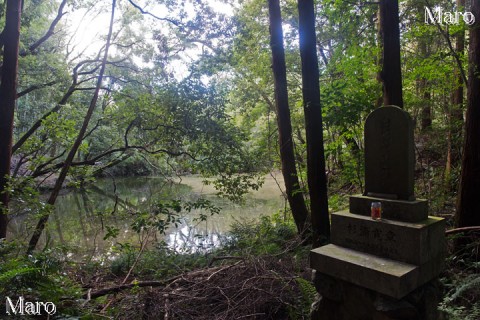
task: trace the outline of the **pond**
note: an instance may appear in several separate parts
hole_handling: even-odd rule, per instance
[[[145,232],[139,233],[132,230],[132,223],[138,216],[140,212],[146,212],[153,203],[160,201],[169,202],[173,200],[180,200],[184,202],[194,202],[201,198],[206,199],[220,209],[220,213],[210,216],[210,212],[200,209],[195,209],[188,212],[184,210],[179,214],[181,218],[177,228],[173,224],[162,234],[150,232],[148,241],[150,245],[162,243],[171,249],[180,252],[192,252],[200,250],[208,250],[218,245],[235,221],[254,220],[263,215],[270,215],[285,208],[285,203],[279,185],[283,186],[283,180],[280,173],[265,176],[265,182],[260,190],[249,193],[243,204],[236,204],[217,196],[212,186],[207,186],[202,183],[203,178],[195,175],[178,178],[172,181],[161,177],[127,177],[97,180],[94,185],[82,191],[76,189],[66,190],[57,200],[54,212],[50,217],[48,227],[41,240],[40,248],[46,244],[53,245],[64,245],[68,250],[69,254],[79,259],[112,255],[116,246],[128,243],[139,246],[145,238]],[[14,237],[21,235],[27,240],[28,229],[35,224],[34,220],[30,220],[26,217],[17,217],[9,223],[9,233]],[[115,237],[104,239],[109,230],[114,230]],[[207,215],[209,219],[202,221],[198,218],[202,214]]]

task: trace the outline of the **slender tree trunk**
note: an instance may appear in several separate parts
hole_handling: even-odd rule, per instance
[[[456,227],[461,228],[461,227],[476,226],[480,225],[480,139],[478,138],[480,135],[480,80],[479,76],[480,66],[480,20],[477,20],[470,29],[469,66],[469,72],[467,96],[467,109],[462,164],[461,177],[457,203],[456,222]],[[480,17],[480,1],[473,1],[471,11],[475,17]]]
[[[318,58],[316,48],[316,39],[314,5],[313,0],[298,0],[299,22],[300,49],[302,65],[302,85],[303,99],[306,133],[307,157],[307,175],[310,198],[310,209],[314,247],[329,240],[330,234],[330,222],[328,209],[327,182],[325,170],[325,165],[323,131],[322,115],[320,97]]]
[[[421,113],[420,117],[421,119],[420,123],[422,132],[425,132],[431,129],[432,125],[431,95],[428,80],[423,77],[417,81],[417,83],[420,95],[422,99]],[[427,39],[423,37],[418,40],[418,47],[420,56],[424,58],[428,58],[429,52],[427,45]],[[424,7],[420,7],[416,10],[419,10],[419,12],[424,12],[420,9]]]
[[[394,105],[403,108],[402,85],[402,81],[400,55],[400,41],[399,18],[398,0],[380,0],[380,20],[383,43],[383,67],[381,72],[381,76],[384,91],[383,100],[384,105]]]
[[[461,136],[464,122],[463,117],[464,91],[464,84],[461,69],[460,71],[458,65],[455,70],[455,88],[452,97],[452,107],[448,115],[449,123],[447,137],[448,148],[447,151],[447,158],[445,172],[445,180],[447,187],[450,183],[451,175],[451,166],[457,166],[460,161],[460,151],[456,146],[460,144]],[[455,48],[456,53],[460,59],[464,56],[465,44],[465,32],[462,28],[455,36],[456,41]],[[457,0],[456,2],[458,11],[465,10],[465,0]]]
[[[459,70],[459,66],[455,69],[455,73],[456,83],[455,90],[453,96],[453,100],[454,108],[452,112],[452,116],[461,123],[463,123],[463,114],[462,110],[464,100],[463,79],[461,70]],[[456,41],[455,45],[455,49],[456,53],[460,59],[461,62],[464,55],[465,45],[465,32],[462,28],[455,36]],[[457,10],[465,10],[465,0],[456,0]],[[461,128],[459,131],[461,134]]]
[[[421,98],[420,115],[420,128],[423,134],[429,131],[432,127],[432,109],[430,85],[429,81],[424,77],[422,77],[416,81],[417,89],[417,95]],[[424,36],[419,36],[417,43],[417,49],[421,58],[427,59],[430,55],[430,51],[429,42],[431,40]],[[416,17],[421,20],[423,17],[425,9],[425,4],[420,1],[415,3],[415,9],[417,13]]]
[[[20,23],[22,3],[21,0],[7,0],[5,28],[2,33],[3,37],[4,50],[3,55],[3,62],[1,70],[0,99],[0,210],[0,239],[6,237],[8,219],[7,215],[9,202],[9,195],[6,189],[10,172],[12,148],[13,132],[14,112],[17,94],[18,55],[19,51]]]
[[[279,134],[280,154],[282,166],[282,173],[284,177],[287,197],[298,232],[302,234],[308,226],[308,211],[304,200],[299,181],[295,164],[294,150],[292,136],[292,130],[288,100],[287,83],[282,24],[279,0],[268,0],[269,7],[270,29],[270,43],[272,54],[272,65],[274,77],[275,95],[275,101],[277,112],[277,119]]]
[[[103,76],[105,71],[112,34],[116,0],[112,0],[112,6],[111,17],[104,55],[95,90],[81,128],[73,145],[67,156],[53,189],[47,202],[50,205],[54,205],[70,168],[70,166],[82,142],[92,115],[97,103],[99,93],[103,79]],[[31,253],[35,248],[37,244],[49,218],[49,214],[46,214],[40,218],[28,246],[27,253]]]
[[[420,92],[422,97],[422,101],[423,105],[421,109],[421,128],[422,132],[426,132],[431,129],[432,125],[432,119],[431,98],[431,94],[429,90],[428,81],[424,78],[423,78],[419,80],[419,82]]]
[[[375,107],[377,108],[382,106],[383,102],[384,88],[383,90],[384,84],[382,78],[382,72],[381,68],[383,65],[383,54],[384,50],[383,29],[381,22],[381,14],[380,5],[377,12],[377,24],[376,22],[377,30],[377,45],[379,49],[379,52],[377,56],[376,63],[376,64],[379,68],[379,70],[376,75],[376,80],[380,82],[382,86],[382,91],[381,95],[378,96],[375,102]]]

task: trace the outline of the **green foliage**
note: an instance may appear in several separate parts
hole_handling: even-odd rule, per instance
[[[240,172],[249,173],[258,167],[245,143],[245,135],[234,123],[226,111],[227,86],[213,77],[223,69],[227,46],[231,41],[235,27],[230,19],[205,3],[192,2],[186,14],[185,3],[181,4],[170,1],[164,13],[169,18],[151,21],[128,3],[117,5],[118,20],[114,26],[116,39],[99,102],[83,142],[69,173],[74,179],[81,177],[82,182],[91,176],[100,174],[129,175],[168,174],[180,172],[199,172],[209,177],[224,173],[227,177]],[[46,3],[28,0],[24,5],[28,10],[22,17],[22,35],[19,88],[26,93],[20,96],[14,136],[19,139],[44,115],[53,110],[14,155],[21,158],[20,174],[38,178],[57,173],[77,133],[91,98],[92,88],[98,69],[97,53],[75,47],[74,41],[66,32],[75,30],[67,26],[67,15],[63,15],[56,28],[41,45],[31,52],[29,47],[46,34],[59,6],[57,1]],[[84,21],[95,20],[90,14],[104,14],[109,6],[102,2],[77,1],[66,10],[82,16]],[[203,56],[188,68],[189,77],[177,77],[173,63],[183,60],[183,53],[198,49],[201,38]],[[237,188],[230,186],[219,191],[228,196],[232,192],[238,192],[231,197],[241,198],[244,188],[259,185],[242,179],[242,187]],[[92,37],[92,49],[96,38],[102,38],[100,29],[99,34]],[[147,35],[152,35],[152,41],[143,41]],[[230,180],[224,176],[220,183]],[[213,78],[206,82],[205,76]]]
[[[478,250],[480,243],[478,239],[469,243],[460,250],[452,244],[461,243],[462,238],[467,235],[457,234],[447,238],[452,245],[451,249],[456,248],[457,251],[450,252],[446,260],[446,270],[440,280],[444,288],[444,292],[443,299],[439,305],[439,309],[445,313],[448,319],[456,320],[463,319],[473,320],[480,318],[480,305],[478,302],[480,295],[480,278],[479,274],[480,268],[480,263],[478,260]]]
[[[238,221],[231,226],[231,230],[228,236],[226,237],[225,250],[241,255],[272,255],[279,254],[288,249],[291,245],[295,246],[295,244],[299,239],[297,235],[296,228],[292,220],[284,220],[277,215],[273,217],[262,216],[259,222],[251,221]]]
[[[9,214],[18,214],[41,215],[49,211],[51,208],[40,199],[40,193],[33,179],[29,177],[18,177],[16,178],[10,177],[6,191],[8,192],[11,198],[15,200],[15,205],[9,208]]]
[[[464,281],[462,281],[461,285],[456,288],[454,292],[448,299],[453,301],[462,297],[466,297],[470,291],[474,290],[470,293],[479,294],[480,294],[480,276],[476,275],[471,275],[473,276],[466,277]],[[476,289],[477,292],[475,292]]]
[[[162,279],[166,279],[180,274],[192,270],[204,268],[207,264],[207,258],[204,254],[199,252],[195,253],[179,253],[168,249],[164,247],[160,247],[156,250],[152,250],[145,253],[140,260],[136,272],[144,275],[153,276]]]
[[[173,200],[169,202],[157,201],[150,205],[148,211],[136,212],[134,220],[131,225],[132,229],[138,233],[147,232],[152,229],[164,235],[167,229],[172,226],[178,227],[178,226],[182,221],[182,217],[180,214],[182,211],[189,212],[195,209],[201,209],[205,211],[205,213],[201,213],[196,219],[201,221],[205,221],[209,215],[219,214],[221,210],[206,199],[201,198],[193,202],[183,202],[179,200]],[[111,234],[117,233],[113,230]]]
[[[166,230],[172,224],[177,227],[180,221],[179,213],[180,213],[182,209],[180,202],[181,201],[175,200],[168,203],[158,202],[153,204],[148,212],[137,212],[136,217],[131,226],[133,230],[139,233],[146,230],[154,229],[164,235]]]
[[[3,272],[0,276],[0,285],[3,287],[7,287],[10,283],[14,281],[16,277],[28,276],[30,273],[30,275],[34,275],[40,270],[39,268],[27,267],[19,267]],[[16,263],[12,263],[11,267],[15,267]]]
[[[451,284],[447,286],[451,288],[439,306],[439,309],[446,313],[451,320],[463,319],[472,320],[480,318],[480,306],[478,303],[478,298],[480,295],[480,276],[477,274],[473,274],[456,280]]]
[[[299,297],[298,302],[302,309],[296,308],[294,314],[291,310],[290,319],[304,319],[304,315],[310,315],[311,306],[317,293],[317,292],[311,281],[303,279],[299,277],[295,279],[302,297]]]
[[[208,180],[203,180],[206,185],[212,184],[218,192],[217,195],[224,197],[234,202],[240,202],[244,201],[244,196],[252,190],[258,190],[262,186],[263,182],[263,177],[258,174],[260,173],[253,172],[255,173],[237,174],[231,173],[221,174],[220,177],[216,178],[212,181]]]
[[[146,250],[139,258],[135,267],[134,274],[139,277],[151,277],[163,279],[169,278],[190,270],[204,267],[207,261],[206,256],[200,252],[196,253],[180,253],[170,249],[165,245],[159,245],[155,248]],[[115,250],[116,256],[112,261],[110,265],[111,273],[117,276],[124,276],[130,270],[137,258],[138,253],[138,249],[130,244],[126,243],[117,245]]]
[[[77,313],[75,304],[71,304],[74,299],[78,298],[81,292],[80,287],[69,278],[64,268],[67,265],[58,258],[64,253],[58,251],[50,250],[43,251],[27,257],[23,256],[19,256],[14,252],[18,249],[15,244],[2,241],[0,243],[0,271],[0,295],[15,298],[19,296],[24,296],[27,300],[46,301],[53,302],[57,307],[57,312],[62,313]]]
[[[105,226],[106,232],[105,237],[104,235],[103,240],[106,240],[110,238],[116,238],[119,234],[120,230],[118,228],[110,226]]]
[[[137,255],[137,251],[131,244],[127,243],[123,244],[119,243],[116,247],[116,251],[117,255],[112,261],[110,266],[112,274],[118,276],[125,275],[130,269],[132,267]]]
[[[169,173],[171,169],[166,164],[163,160],[157,157],[145,155],[137,151],[132,151],[119,158],[117,157],[109,159],[104,159],[102,167],[98,168],[94,174],[97,176],[115,176],[119,177],[136,176],[153,176],[165,173]],[[101,145],[97,142],[94,147],[100,149]]]
[[[190,212],[193,210],[201,210],[198,217],[197,217],[192,220],[196,222],[199,221],[206,221],[210,215],[211,216],[216,215],[221,213],[221,209],[213,204],[211,201],[204,198],[200,198],[193,202],[186,202],[183,207],[186,212]]]
[[[331,212],[335,212],[339,211],[348,207],[348,196],[344,195],[341,194],[340,191],[338,191],[330,196],[329,197],[329,209]]]

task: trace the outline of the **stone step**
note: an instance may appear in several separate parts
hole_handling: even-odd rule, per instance
[[[445,222],[443,218],[432,217],[417,223],[406,222],[384,219],[378,220],[374,220],[367,216],[353,214],[346,211],[331,213],[331,243],[340,246],[415,265],[421,265],[435,258],[440,255],[445,255],[446,248],[445,231]]]
[[[310,262],[311,268],[323,273],[355,284],[378,292],[396,299],[400,299],[423,284],[437,276],[443,267],[443,257],[430,262],[422,266],[418,266],[389,259],[339,246],[334,244],[331,244],[312,250],[310,254]]]

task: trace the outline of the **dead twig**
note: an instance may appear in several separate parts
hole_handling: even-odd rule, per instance
[[[209,281],[212,277],[221,272],[229,269],[237,265],[244,260],[242,258],[242,261],[240,261],[232,265],[227,266],[222,268],[217,271],[212,273],[206,280],[207,281]]]
[[[208,267],[210,267],[212,266],[214,262],[218,261],[231,259],[236,260],[242,260],[243,262],[244,258],[243,257],[233,256],[218,256],[216,257],[212,257],[212,258],[208,264]]]

